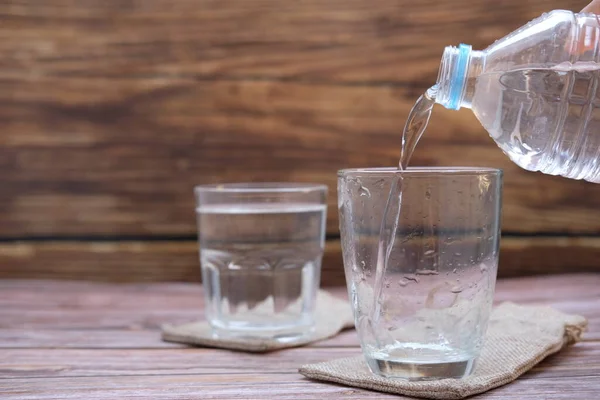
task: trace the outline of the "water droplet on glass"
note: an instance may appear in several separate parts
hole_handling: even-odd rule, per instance
[[[412,274],[408,274],[404,276],[404,279],[418,283],[419,283],[419,279],[416,275]]]
[[[403,287],[407,286],[409,282],[403,279],[402,279],[398,281],[398,285],[402,287]]]
[[[457,268],[454,268],[452,272],[455,273],[457,273]]]
[[[389,278],[385,278],[384,283],[385,287],[388,288],[391,286],[391,280]]]
[[[453,255],[458,256],[460,256],[463,255],[459,252],[457,252]]]
[[[483,264],[481,265],[480,266],[480,271],[481,273],[485,273],[487,270],[487,266]]]
[[[427,189],[425,193],[425,197],[428,201],[431,197],[431,193],[430,189]]]
[[[425,252],[424,253],[425,256],[432,255],[436,252],[433,250],[428,250]]]
[[[450,289],[451,292],[457,294],[462,292],[463,290],[463,288],[459,286],[455,286]]]
[[[371,197],[371,194],[369,190],[365,187],[361,185],[358,190],[359,194],[360,197],[364,196]]]
[[[371,277],[372,276],[372,272],[370,269],[366,271],[366,275],[367,277]]]

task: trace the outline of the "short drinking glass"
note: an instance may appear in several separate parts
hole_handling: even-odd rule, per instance
[[[195,190],[201,268],[206,302],[206,315],[216,337],[257,337],[289,342],[310,335],[313,329],[316,292],[319,286],[326,217],[326,185],[279,183],[246,183],[198,186]]]
[[[406,171],[384,168],[343,170],[338,173],[338,199],[341,235],[346,278],[355,317],[356,326],[364,356],[372,372],[383,376],[416,380],[448,378],[461,378],[470,374],[481,349],[492,304],[497,270],[499,246],[502,174],[500,170],[480,168],[410,168]],[[385,223],[382,230],[382,219],[394,180],[398,185],[391,199]],[[393,239],[392,246],[387,248],[388,260],[385,265],[386,242],[379,243],[381,232]],[[400,213],[394,213],[393,204],[400,205]]]

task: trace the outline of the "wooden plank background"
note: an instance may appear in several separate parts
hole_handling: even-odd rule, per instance
[[[0,3],[0,277],[114,280],[199,280],[192,189],[195,184],[242,181],[294,181],[327,183],[330,189],[327,250],[323,281],[328,284],[343,283],[335,192],[336,172],[339,168],[395,165],[399,154],[400,131],[413,101],[435,80],[443,47],[465,42],[481,49],[538,15],[555,8],[582,9],[586,1],[508,0],[504,1],[310,0],[289,2],[277,0],[124,0],[73,2],[52,0]],[[439,107],[414,157],[414,165],[474,165],[504,168],[505,174],[501,276],[554,272],[598,271],[600,250],[600,186],[522,171],[503,155],[469,111],[449,112]]]

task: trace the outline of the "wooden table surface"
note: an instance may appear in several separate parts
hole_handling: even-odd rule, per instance
[[[360,354],[355,331],[347,331],[334,338],[308,346],[260,355],[213,349],[191,348],[160,341],[159,327],[162,323],[187,321],[202,318],[203,299],[200,285],[172,283],[156,284],[110,284],[83,282],[0,280],[0,399],[51,399],[62,398],[87,399],[137,397],[142,398],[249,399],[330,399],[339,398],[378,399],[399,397],[375,392],[307,380],[296,372],[301,364]],[[582,342],[544,361],[517,381],[477,397],[484,399],[600,399],[600,274],[590,275],[565,275],[505,280],[498,282],[496,300],[549,304],[565,312],[579,313],[589,318],[589,330]],[[334,288],[335,292],[344,295],[344,288]]]

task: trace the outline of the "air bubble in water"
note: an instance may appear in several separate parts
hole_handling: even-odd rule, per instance
[[[451,293],[453,293],[457,294],[462,292],[463,290],[463,288],[459,286],[455,286],[450,289]]]
[[[416,273],[418,275],[438,275],[439,273],[439,272],[435,270],[423,269],[421,270],[417,270]]]

